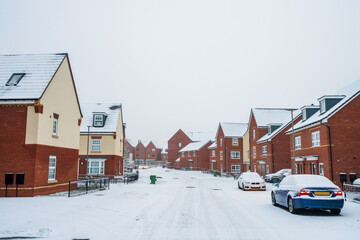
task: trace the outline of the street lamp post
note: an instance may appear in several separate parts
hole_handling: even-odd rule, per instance
[[[296,165],[295,156],[296,158],[295,151],[295,145],[294,130],[294,124],[293,111],[298,110],[296,109],[286,109],[287,111],[291,111],[291,115],[292,129],[292,135],[293,155],[294,172],[294,174],[298,172],[296,171],[295,173],[296,167],[295,163]]]
[[[92,126],[87,126],[88,130],[87,137],[87,152],[86,167],[86,179],[88,176],[88,170],[89,164],[88,166],[89,162],[88,164],[89,160],[89,141],[90,127]]]

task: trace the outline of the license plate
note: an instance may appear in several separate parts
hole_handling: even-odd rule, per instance
[[[317,196],[329,196],[330,194],[330,192],[315,192],[313,193]]]

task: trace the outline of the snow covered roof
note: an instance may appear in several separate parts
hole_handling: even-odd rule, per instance
[[[135,145],[134,144],[130,139],[126,138],[126,141],[133,147],[137,146]]]
[[[153,145],[154,145],[156,149],[161,149],[161,146],[154,141],[152,140],[147,142],[146,141],[146,145],[144,144],[145,147],[149,147],[147,146],[151,143],[153,143]]]
[[[67,54],[63,53],[64,54],[31,54],[9,55],[0,55],[0,100],[37,100],[42,96],[57,70],[63,61]],[[14,73],[25,75],[23,76],[16,86],[6,86],[7,83]]]
[[[289,116],[289,112],[287,109],[277,108],[253,108],[252,111],[258,127],[266,127],[270,123],[279,123],[279,124],[283,122],[285,118]]]
[[[234,123],[224,122],[220,122],[218,129],[219,132],[220,125],[224,133],[225,137],[243,137],[247,130],[248,126],[248,124],[246,123]]]
[[[195,151],[199,150],[203,147],[208,143],[212,141],[209,140],[207,141],[205,141],[193,142],[189,144],[179,151],[180,152]]]
[[[167,148],[163,148],[161,152],[161,154],[168,154],[168,149]]]
[[[320,110],[304,121],[301,121],[294,126],[294,130],[298,130],[305,127],[322,121],[326,122],[329,117],[330,117],[349,102],[357,95],[359,94],[360,90],[360,80],[358,80],[339,90],[335,95],[342,95],[343,97],[339,102],[322,114],[320,114]]]
[[[88,129],[87,126],[91,126],[89,131],[92,133],[114,133],[117,131],[119,119],[121,111],[121,103],[85,103],[80,105],[83,112],[83,119],[80,128],[80,133],[87,133]],[[102,127],[93,127],[93,119],[94,113],[105,113],[106,115],[105,125]],[[118,126],[121,127],[123,126]]]
[[[267,133],[258,140],[257,143],[259,143],[267,141],[271,141],[271,139],[277,135],[280,132],[284,129],[291,125],[292,119],[291,115],[291,111],[287,111],[288,115],[285,117],[281,123],[281,126],[276,129],[276,130],[269,134],[270,133]],[[294,121],[301,115],[301,111],[299,110],[295,110],[293,113],[293,117]]]
[[[214,133],[210,132],[185,132],[185,133],[193,142],[202,141],[215,140],[215,136]]]
[[[217,146],[217,142],[216,141],[212,143],[208,148],[209,149],[215,149]]]

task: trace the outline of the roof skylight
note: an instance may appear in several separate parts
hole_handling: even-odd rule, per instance
[[[12,75],[6,84],[6,86],[16,86],[18,84],[25,74],[26,73],[16,73],[12,74]]]

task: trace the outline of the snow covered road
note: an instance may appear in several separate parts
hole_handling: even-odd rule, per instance
[[[110,190],[72,198],[63,197],[5,198],[0,198],[0,239],[7,237],[43,237],[49,239],[157,239],[303,239],[304,237],[314,239],[357,239],[360,234],[360,204],[346,202],[343,210],[340,216],[333,216],[324,211],[304,211],[297,215],[290,214],[286,209],[279,207],[272,207],[270,199],[270,191],[262,192],[247,192],[237,189],[236,181],[231,178],[216,178],[210,175],[197,172],[187,172],[155,168],[141,171],[139,181],[128,185],[120,184],[111,185]],[[154,174],[160,177],[155,185],[150,185],[149,174]]]

